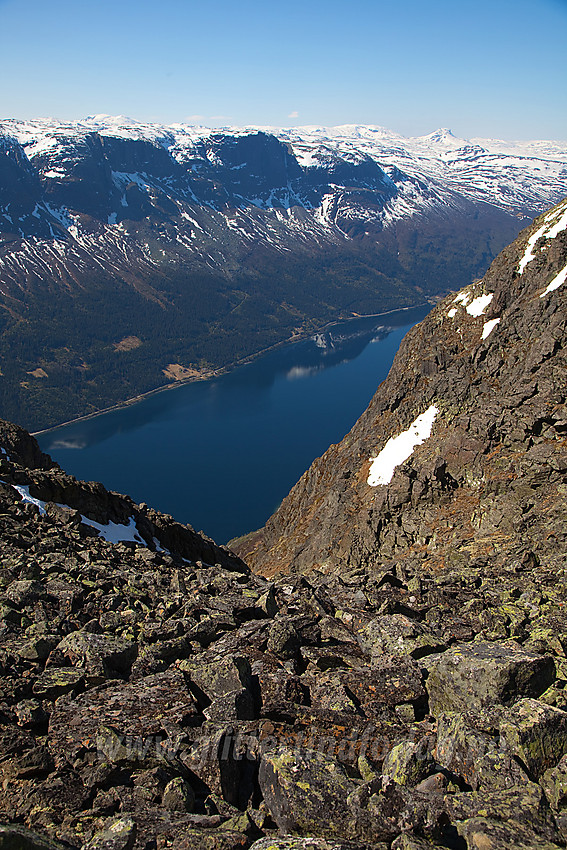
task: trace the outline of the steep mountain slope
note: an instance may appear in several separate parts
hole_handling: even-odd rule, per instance
[[[386,850],[510,850],[558,850],[567,841],[567,636],[565,538],[566,439],[565,288],[567,281],[567,200],[541,218],[495,261],[485,279],[446,299],[407,336],[390,375],[353,431],[311,468],[249,549],[256,569],[287,572],[272,581],[253,573],[232,553],[129,498],[66,476],[21,428],[0,421],[0,846],[14,850]]]
[[[518,152],[470,144],[443,133],[409,141],[375,128],[336,128],[330,131],[209,130],[178,125],[163,127],[101,116],[74,123],[4,121],[0,126],[0,350],[3,375],[0,413],[35,428],[93,411],[179,378],[207,373],[336,318],[421,303],[431,296],[459,287],[483,272],[499,249],[516,235],[520,223],[560,199],[567,185],[565,149],[557,144],[531,143]]]
[[[550,563],[563,557],[556,543],[564,538],[565,513],[563,476],[567,468],[565,388],[565,270],[567,262],[567,202],[561,204],[527,229],[495,260],[485,278],[444,299],[404,340],[387,380],[380,386],[368,409],[345,439],[313,464],[263,530],[247,539],[239,550],[259,572],[333,570],[396,559],[400,574],[454,567],[468,570],[522,563],[527,557]]]

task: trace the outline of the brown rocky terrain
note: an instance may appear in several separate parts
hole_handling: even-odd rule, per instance
[[[561,274],[567,263],[567,202],[536,222],[493,265],[485,279],[446,299],[406,338],[390,375],[353,431],[309,470],[264,529],[236,546],[241,558],[142,504],[64,474],[24,430],[0,423],[0,847],[6,850],[371,850],[559,848],[567,843],[567,639],[565,537],[566,437],[565,308]],[[422,438],[388,481],[384,457],[400,460],[399,443],[388,442],[406,431]]]

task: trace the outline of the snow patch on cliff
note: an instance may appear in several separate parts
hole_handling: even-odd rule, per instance
[[[45,515],[45,502],[42,501],[31,496],[29,490],[29,485],[12,485],[13,489],[15,489],[21,496],[23,501],[27,503],[36,505],[38,507],[40,514]]]
[[[534,249],[539,240],[543,238],[546,240],[554,239],[560,233],[567,229],[567,200],[557,208],[553,210],[545,216],[543,225],[536,230],[529,238],[523,255],[518,266],[518,271],[521,275],[527,266],[536,256]],[[540,250],[546,247],[544,244]]]
[[[484,313],[493,298],[493,293],[488,293],[477,297],[470,303],[466,307],[466,312],[475,317],[478,317]]]
[[[420,445],[430,436],[433,424],[439,411],[436,405],[431,405],[426,411],[416,418],[407,430],[390,439],[377,457],[371,459],[371,465],[367,482],[371,487],[390,483],[394,473],[395,468],[407,460],[413,452],[416,446]]]
[[[556,276],[548,285],[544,292],[540,294],[540,299],[541,298],[548,294],[557,289],[566,281],[567,277],[567,264]]]
[[[130,517],[129,525],[120,524],[110,521],[106,524],[100,524],[82,515],[81,518],[83,524],[93,527],[98,531],[100,537],[111,543],[126,542],[133,542],[147,545],[140,535],[139,535],[134,517]]]
[[[139,534],[134,517],[130,517],[127,525],[110,521],[105,524],[98,523],[81,514],[81,520],[83,524],[93,527],[98,533],[99,537],[111,543],[115,544],[121,542],[133,542],[147,546],[146,542]],[[31,496],[28,485],[19,485],[11,484],[12,488],[18,492],[21,497],[23,502],[37,506],[41,515],[45,515],[46,511],[46,502]],[[159,543],[155,537],[156,549]],[[168,552],[160,547],[159,551]],[[61,507],[66,506],[57,504]],[[6,450],[2,450],[4,454]]]
[[[460,292],[455,298],[453,303],[459,303],[465,306],[469,303],[471,296],[470,292]]]
[[[482,340],[485,340],[490,334],[500,321],[500,318],[496,318],[488,321],[484,323],[482,333]]]

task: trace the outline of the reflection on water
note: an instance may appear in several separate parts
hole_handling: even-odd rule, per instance
[[[148,397],[138,403],[39,435],[40,446],[77,478],[102,481],[106,486],[132,496],[195,526],[221,542],[261,526],[314,458],[343,437],[367,405],[378,384],[385,377],[404,333],[417,321],[424,317],[430,308],[417,308],[376,319],[362,319],[333,326],[309,339],[272,351],[255,361],[212,381],[189,384]]]
[[[290,369],[285,376],[287,380],[296,380],[306,378],[315,374],[325,368],[322,364],[318,366],[313,366],[309,367],[303,366],[295,366]]]

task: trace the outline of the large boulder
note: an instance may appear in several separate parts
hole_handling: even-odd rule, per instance
[[[515,819],[511,819],[507,822],[498,821],[483,817],[475,817],[457,823],[457,830],[467,850],[559,850],[560,845],[538,834],[527,824]],[[517,813],[521,818],[521,812]]]
[[[419,658],[438,652],[445,648],[443,640],[433,634],[419,622],[399,613],[388,615],[384,615],[374,618],[361,629],[358,635],[361,647],[372,656],[379,656],[384,654],[401,656],[408,655]]]
[[[498,703],[508,704],[521,697],[538,697],[554,682],[556,673],[553,658],[527,651],[518,645],[513,645],[475,641],[470,643],[455,645],[445,652],[433,657],[428,664],[429,674],[426,685],[431,713],[436,715],[442,712],[463,711],[478,709]]]
[[[510,753],[524,764],[531,775],[537,779],[547,770],[555,766],[567,752],[567,713],[561,710],[532,699],[522,699],[507,712],[500,725],[500,734]]]
[[[63,850],[63,845],[35,832],[17,824],[0,824],[0,850]]]
[[[176,735],[199,713],[181,671],[173,669],[131,683],[113,682],[91,689],[75,698],[63,697],[56,702],[49,724],[49,745],[58,760],[71,759],[74,752],[88,745],[102,747],[106,758],[111,758],[110,748],[125,758],[129,751],[133,760],[151,755],[159,755],[163,746],[164,753],[175,747]]]
[[[477,729],[473,724],[480,725],[476,719],[462,714],[454,714],[439,716],[437,727],[437,741],[435,755],[438,764],[458,777],[464,783],[474,789],[489,789],[493,791],[501,791],[527,783],[527,774],[507,748],[500,745],[496,729]]]
[[[357,786],[347,775],[345,770],[339,762],[320,753],[307,750],[300,752],[282,748],[263,753],[260,765],[259,782],[264,799],[278,827],[284,832],[296,832],[348,839],[352,835],[353,817],[347,803],[348,796],[355,791]]]
[[[91,680],[101,682],[105,679],[128,675],[137,654],[137,646],[134,642],[124,638],[103,634],[92,633],[82,629],[68,635],[61,640],[51,655],[48,663],[58,666],[74,665],[85,669]]]

